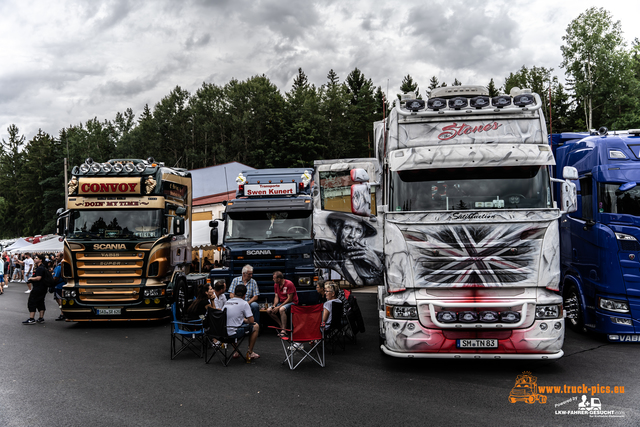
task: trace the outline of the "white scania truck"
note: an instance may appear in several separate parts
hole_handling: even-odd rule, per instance
[[[316,267],[334,269],[355,285],[377,284],[379,291],[380,343],[382,352],[395,357],[508,358],[552,359],[561,357],[565,329],[562,299],[557,293],[560,277],[558,220],[562,212],[575,210],[575,185],[568,180],[578,178],[574,168],[566,168],[562,185],[562,211],[553,198],[549,168],[556,163],[547,141],[547,133],[539,96],[525,89],[491,98],[482,86],[460,86],[434,89],[429,100],[404,99],[385,120],[374,124],[376,158],[315,161],[314,218]]]

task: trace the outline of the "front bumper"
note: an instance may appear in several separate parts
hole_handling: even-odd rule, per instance
[[[516,329],[485,330],[471,329],[444,329],[424,328],[418,320],[402,320],[385,318],[382,323],[384,343],[380,346],[384,353],[396,357],[435,358],[457,358],[494,359],[498,358],[511,359],[557,359],[563,355],[562,347],[564,340],[564,318],[536,320],[528,327]],[[488,349],[463,349],[457,348],[457,340],[462,339],[496,339],[499,347]]]

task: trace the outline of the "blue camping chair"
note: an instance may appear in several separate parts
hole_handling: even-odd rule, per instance
[[[186,348],[199,357],[203,357],[204,333],[203,319],[193,320],[186,320],[177,308],[177,304],[173,302],[172,307],[171,338],[171,361]]]

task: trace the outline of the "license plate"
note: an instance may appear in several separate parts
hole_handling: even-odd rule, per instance
[[[483,349],[498,348],[498,339],[457,339],[457,348],[464,348]]]
[[[108,309],[96,309],[96,314],[99,315],[120,315],[121,313],[121,309],[119,308],[112,308]]]

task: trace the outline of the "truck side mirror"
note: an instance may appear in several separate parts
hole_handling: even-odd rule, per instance
[[[367,217],[371,216],[371,193],[369,184],[355,184],[351,186],[351,209],[352,213],[359,216],[363,216]]]
[[[64,225],[64,218],[59,218],[56,223],[56,234],[60,236],[64,236],[66,231]]]
[[[183,235],[185,231],[185,222],[184,218],[178,217],[174,217],[173,220],[173,227],[174,235]]]
[[[176,215],[181,215],[179,216],[185,215],[187,211],[185,207],[183,206],[181,206],[176,208]]]
[[[212,228],[217,228],[218,226],[218,222],[217,220],[213,220],[209,222],[209,226]]]
[[[363,183],[365,182],[369,182],[369,176],[366,170],[361,168],[355,168],[351,170],[350,171],[350,177],[353,182]]]
[[[563,213],[571,213],[577,211],[577,192],[575,183],[567,181],[562,183],[561,191],[562,195],[562,209]]]
[[[217,228],[212,228],[210,232],[210,241],[211,245],[217,246],[218,244],[219,233]]]
[[[576,168],[571,166],[565,166],[563,169],[563,178],[566,180],[577,180],[578,178],[578,173]]]

